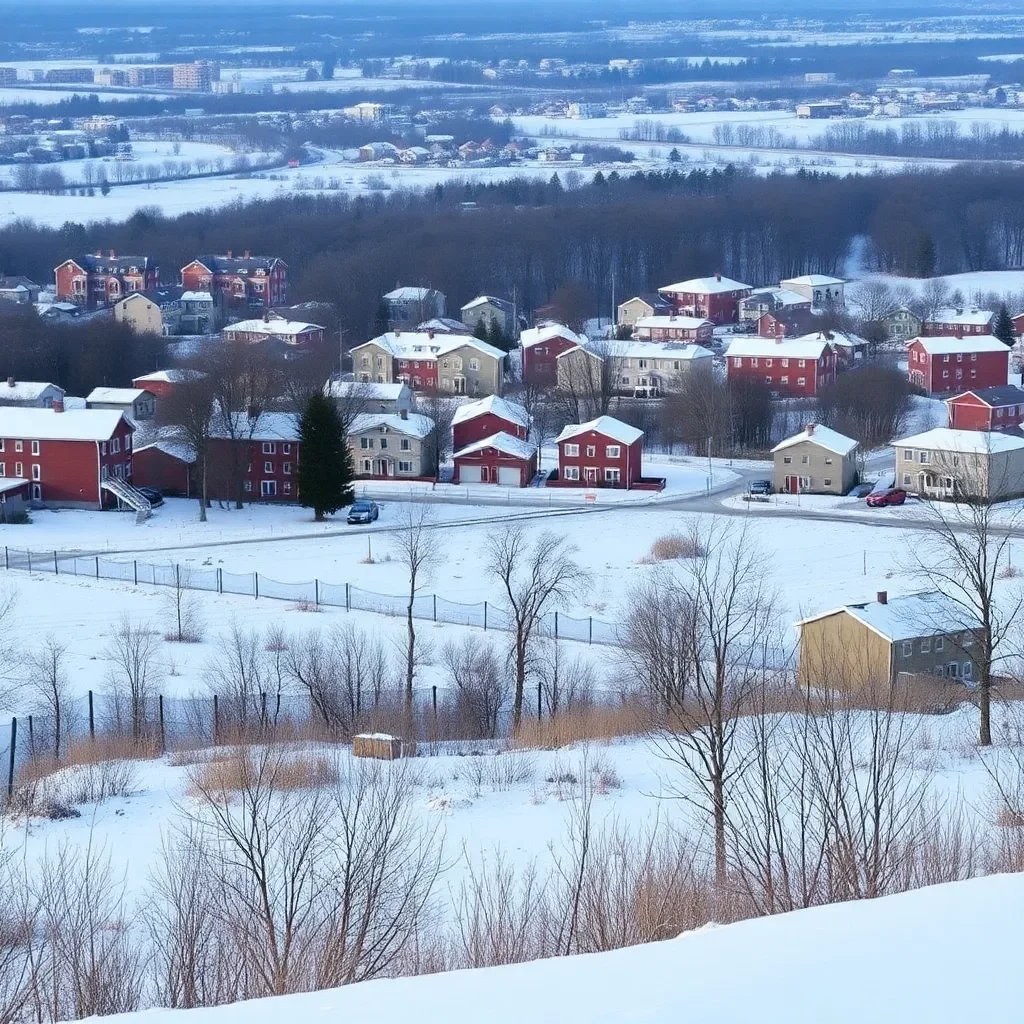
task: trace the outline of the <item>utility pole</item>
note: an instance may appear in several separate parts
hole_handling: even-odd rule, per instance
[[[611,319],[612,331],[613,337],[616,333],[616,322],[617,318],[616,311],[616,279],[614,266],[611,270]]]

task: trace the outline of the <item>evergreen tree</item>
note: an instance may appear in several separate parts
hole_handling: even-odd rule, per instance
[[[503,331],[495,316],[492,314],[489,319],[486,336],[485,340],[496,347],[507,351],[507,346]]]
[[[550,188],[556,195],[556,197],[560,197],[564,190],[561,181],[557,172],[552,175],[552,176],[548,183]]]
[[[473,336],[479,340],[484,341],[489,341],[489,332],[487,323],[481,318],[476,324],[473,330]]]
[[[334,401],[317,391],[308,400],[301,418],[299,433],[299,462],[297,476],[299,495],[302,506],[313,509],[315,521],[322,521],[326,514],[331,514],[355,500],[352,482],[354,472],[343,423]]]
[[[592,184],[596,187],[605,187],[607,183],[602,171],[598,170],[593,177]]]
[[[937,264],[937,256],[935,246],[931,236],[926,233],[919,238],[916,248],[913,261],[913,275],[920,278],[930,278],[934,276]]]
[[[383,334],[388,331],[390,315],[390,309],[386,300],[382,298],[379,302],[374,321],[374,328],[377,335]]]
[[[1016,341],[1016,336],[1012,317],[1005,303],[1002,303],[996,317],[993,329],[993,335],[1009,347],[1013,347]]]
[[[677,163],[681,162],[682,157],[680,151],[676,148],[674,146],[669,155],[669,161],[673,163]]]
[[[323,80],[333,80],[335,72],[336,59],[333,55],[329,55],[324,58],[322,65],[321,76]]]

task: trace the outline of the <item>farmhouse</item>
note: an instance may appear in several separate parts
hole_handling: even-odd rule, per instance
[[[674,309],[673,302],[657,293],[643,293],[627,300],[618,306],[617,315],[617,323],[622,326],[633,326],[637,320],[654,316],[663,316],[671,314]]]
[[[905,342],[922,334],[923,322],[920,316],[906,306],[901,306],[891,311],[882,317],[881,322],[886,328],[890,339],[897,341]]]
[[[738,318],[738,302],[751,294],[752,290],[750,286],[717,274],[711,277],[687,280],[659,288],[659,293],[670,301],[677,313],[709,319],[716,324],[735,323]]]
[[[343,407],[360,412],[398,413],[411,411],[412,395],[408,386],[401,382],[383,383],[369,383],[357,381],[332,380],[327,383],[325,394],[339,403],[339,408]]]
[[[558,450],[558,479],[548,481],[549,485],[585,487],[633,488],[642,478],[642,462],[643,431],[606,415],[585,423],[567,425],[556,439]]]
[[[414,325],[434,317],[444,317],[446,313],[446,296],[441,292],[430,287],[400,286],[382,296],[386,308],[389,330],[395,331],[408,330]]]
[[[246,250],[241,257],[236,257],[229,251],[223,255],[202,255],[181,269],[182,285],[185,291],[221,293],[225,307],[233,309],[266,309],[285,304],[287,300],[287,264],[278,257],[253,256]]]
[[[731,343],[726,356],[727,372],[729,379],[742,376],[763,382],[774,395],[790,397],[812,397],[836,379],[836,354],[830,343],[818,334],[805,339],[784,339],[738,338]]]
[[[1024,420],[1024,388],[1014,385],[1006,385],[971,390],[946,400],[949,427],[955,429],[990,431],[1017,428]]]
[[[499,297],[483,295],[475,298],[461,307],[461,321],[472,329],[481,324],[489,328],[492,322],[496,322],[505,338],[514,338],[517,329],[515,305],[511,302]]]
[[[517,403],[492,395],[478,401],[459,406],[452,420],[453,447],[456,451],[502,432],[520,440],[526,440],[529,432],[530,418],[525,408]]]
[[[821,326],[824,320],[812,312],[809,308],[786,308],[762,313],[756,322],[756,332],[759,337],[772,338],[796,337],[816,332]]]
[[[424,441],[434,429],[434,422],[427,416],[416,414],[363,413],[355,417],[348,431],[348,442],[357,476],[384,479],[412,479],[429,477],[431,471],[430,462]]]
[[[133,388],[146,390],[158,399],[166,397],[172,393],[175,387],[206,376],[200,371],[186,368],[171,368],[164,370],[159,370],[134,378],[132,382]]]
[[[845,280],[821,274],[808,274],[793,278],[782,280],[780,284],[781,289],[796,293],[809,301],[814,308],[822,309],[829,306],[840,307],[844,306],[844,294]]]
[[[269,312],[261,319],[244,320],[223,328],[223,337],[227,342],[251,344],[270,341],[277,342],[292,348],[310,347],[321,344],[324,340],[325,328],[319,325],[289,320]]]
[[[740,322],[756,321],[766,312],[794,312],[800,310],[810,312],[811,300],[800,293],[777,287],[763,287],[752,290],[748,297],[740,300],[738,304],[739,318]]]
[[[488,483],[511,487],[527,487],[537,473],[537,450],[535,446],[522,438],[502,431],[456,449],[453,456],[455,483]]]
[[[776,491],[793,494],[802,493],[845,494],[856,481],[857,472],[856,463],[857,442],[827,427],[809,422],[803,431],[783,441],[772,449],[773,463],[773,486]]]
[[[978,336],[918,337],[908,343],[908,375],[910,382],[931,394],[945,394],[970,389],[1004,386],[1008,383],[1009,363],[1009,348],[993,335]]]
[[[132,293],[114,303],[113,312],[115,321],[127,324],[137,333],[145,333],[157,335],[172,334],[177,326],[181,289],[173,288],[162,288],[153,291]]]
[[[133,482],[136,486],[155,488],[165,495],[188,497],[192,495],[194,466],[196,459],[194,451],[188,444],[173,438],[162,438],[134,449],[133,462]]]
[[[211,496],[229,500],[238,497],[235,492],[236,480],[241,476],[243,496],[246,500],[281,501],[294,501],[297,496],[295,477],[300,453],[298,417],[293,413],[263,412],[251,417],[247,412],[237,412],[214,417],[209,443],[208,468],[208,491]]]
[[[556,384],[558,369],[557,357],[570,350],[586,344],[587,339],[564,325],[556,323],[546,323],[520,332],[520,342],[523,382],[539,386]]]

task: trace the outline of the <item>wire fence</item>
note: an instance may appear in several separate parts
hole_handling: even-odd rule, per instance
[[[407,614],[408,596],[372,592],[347,583],[332,583],[317,579],[303,582],[280,581],[259,573],[233,573],[218,567],[190,567],[171,562],[160,564],[135,560],[125,561],[97,556],[80,556],[3,547],[4,570],[111,580],[136,586],[152,586],[282,601],[316,607],[334,607],[398,617]],[[509,612],[491,602],[462,603],[434,594],[416,594],[411,614],[417,619],[513,633],[514,625]],[[617,646],[621,640],[615,624],[593,617],[573,617],[557,610],[547,613],[541,621],[541,633],[554,638],[590,644]]]

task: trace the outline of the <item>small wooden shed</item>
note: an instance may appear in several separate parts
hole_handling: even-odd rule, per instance
[[[372,758],[386,760],[396,760],[402,758],[402,739],[389,734],[375,733],[353,735],[352,748],[354,757]]]

